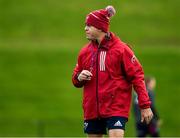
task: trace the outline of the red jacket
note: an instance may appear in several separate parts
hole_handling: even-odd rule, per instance
[[[145,87],[144,80],[144,75],[142,67],[139,62],[134,55],[131,49],[117,37],[112,33],[110,33],[110,37],[105,37],[101,43],[98,49],[98,45],[96,42],[92,42],[86,45],[80,52],[78,58],[78,62],[73,72],[72,81],[75,87],[83,87],[83,99],[84,119],[104,118],[113,116],[117,116],[128,117],[130,109],[131,100],[132,94],[132,86],[133,86],[138,95],[139,104],[140,108],[150,108],[150,101]],[[77,78],[79,74],[83,70],[88,70],[94,75],[90,81],[85,81],[79,82]]]

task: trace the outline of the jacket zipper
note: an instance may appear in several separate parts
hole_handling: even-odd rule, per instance
[[[99,50],[99,44],[98,47],[96,60],[96,94],[97,108],[97,118],[100,118],[99,106],[99,102],[98,91],[98,62],[99,64],[98,60],[99,52],[100,48]]]

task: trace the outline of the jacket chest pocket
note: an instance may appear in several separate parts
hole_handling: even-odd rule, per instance
[[[120,60],[118,59],[118,55],[110,53],[107,57],[106,64],[107,69],[111,77],[111,78],[118,77],[120,75],[121,69]]]

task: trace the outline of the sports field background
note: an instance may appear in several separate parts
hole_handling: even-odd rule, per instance
[[[83,130],[81,102],[82,94],[81,89],[74,88],[71,82],[71,77],[73,69],[76,63],[76,58],[80,49],[87,41],[84,34],[84,21],[86,14],[93,10],[103,8],[110,4],[115,6],[117,12],[111,21],[111,30],[121,37],[121,39],[131,45],[142,64],[146,75],[151,75],[155,76],[157,80],[156,97],[156,105],[163,122],[161,129],[161,135],[165,137],[170,136],[180,136],[180,109],[179,105],[180,93],[180,24],[179,11],[180,0],[88,0],[90,1],[82,0],[9,0],[0,0],[0,136],[85,136]],[[135,136],[134,120],[132,114],[126,127],[126,132],[125,136]]]

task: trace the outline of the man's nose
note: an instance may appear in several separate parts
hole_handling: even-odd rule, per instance
[[[85,31],[86,31],[90,28],[88,26],[85,26]]]

